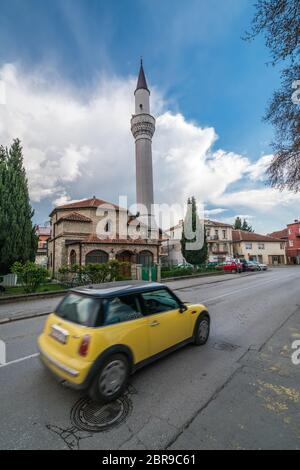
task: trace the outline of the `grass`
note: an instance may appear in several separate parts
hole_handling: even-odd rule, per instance
[[[64,284],[52,283],[47,283],[39,287],[35,293],[50,292],[64,290],[67,288]],[[0,298],[6,297],[7,296],[22,295],[27,294],[22,286],[17,286],[15,287],[7,287],[6,286],[5,291],[2,295],[0,292]]]

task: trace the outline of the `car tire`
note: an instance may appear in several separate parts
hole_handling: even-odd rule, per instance
[[[194,340],[194,344],[198,346],[203,345],[206,343],[209,337],[210,329],[210,320],[208,316],[208,315],[203,314],[205,315],[200,315],[198,319],[197,320],[194,331],[194,336],[193,334]]]
[[[92,384],[89,390],[89,395],[92,400],[98,403],[107,403],[116,399],[123,394],[126,388],[130,372],[130,364],[125,354],[113,354],[104,360],[104,361],[93,380]]]

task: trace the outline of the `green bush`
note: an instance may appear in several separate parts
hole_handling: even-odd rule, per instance
[[[120,262],[116,260],[112,260],[106,263],[96,264],[98,263],[89,264],[82,266],[77,265],[69,266],[64,266],[59,269],[60,281],[72,285],[97,284],[105,282],[109,282],[124,279],[123,273],[124,267],[128,266],[128,263],[124,262]]]
[[[36,292],[39,287],[44,283],[45,283],[49,275],[47,270],[45,267],[37,265],[34,262],[28,261],[24,263],[16,262],[14,263],[11,269],[12,273],[16,274],[18,278],[18,282],[23,286],[24,292],[29,293]]]

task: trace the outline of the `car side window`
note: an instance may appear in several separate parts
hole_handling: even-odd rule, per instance
[[[164,289],[160,289],[154,291],[146,292],[141,294],[143,301],[146,315],[150,315],[154,314],[168,311],[180,308],[180,304],[177,300],[168,290]]]
[[[103,302],[103,320],[102,325],[105,326],[136,319],[144,317],[142,316],[139,300],[137,296],[133,295],[126,295],[122,296],[117,296],[113,298],[107,300]]]

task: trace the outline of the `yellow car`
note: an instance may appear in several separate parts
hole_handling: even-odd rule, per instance
[[[93,400],[104,403],[116,399],[125,390],[129,375],[142,366],[190,342],[200,345],[205,344],[209,336],[210,318],[206,308],[199,304],[193,305],[185,304],[167,287],[161,284],[137,281],[126,281],[94,286],[77,288],[70,291],[59,304],[55,312],[48,316],[44,329],[38,340],[41,360],[56,376],[80,389],[89,389],[90,396]]]

